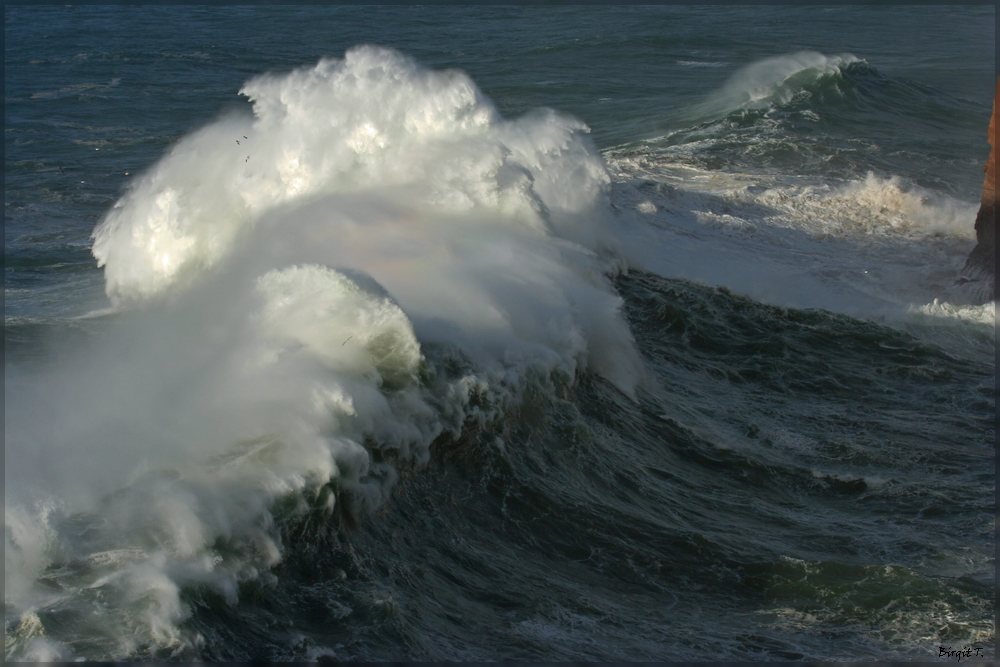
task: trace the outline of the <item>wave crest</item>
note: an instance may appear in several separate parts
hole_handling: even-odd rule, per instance
[[[716,118],[725,116],[735,111],[760,109],[787,104],[799,95],[813,88],[820,82],[831,78],[841,80],[848,67],[863,65],[867,62],[849,54],[829,56],[813,51],[803,51],[760,60],[738,70],[719,91],[712,95],[702,106],[702,115]]]
[[[116,301],[148,297],[162,291],[186,273],[210,267],[228,254],[243,230],[254,226],[264,213],[279,207],[325,195],[373,190],[403,194],[410,200],[455,213],[475,209],[497,212],[540,230],[553,229],[576,240],[593,242],[597,230],[579,217],[601,203],[608,180],[598,155],[580,136],[589,131],[583,123],[546,110],[506,123],[468,77],[462,73],[426,71],[396,51],[366,45],[348,51],[343,59],[322,59],[317,65],[282,75],[268,74],[249,81],[241,91],[253,104],[254,118],[224,118],[181,141],[150,171],[135,181],[95,230],[93,252],[105,272],[107,294]]]

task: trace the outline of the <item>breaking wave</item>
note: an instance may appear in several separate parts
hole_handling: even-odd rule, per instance
[[[282,558],[281,521],[318,512],[327,517],[348,497],[355,511],[381,507],[401,473],[424,463],[433,440],[497,418],[531,378],[561,378],[566,383],[588,368],[631,397],[644,374],[610,277],[622,267],[608,236],[607,173],[581,122],[545,109],[508,122],[462,72],[429,72],[395,51],[366,46],[289,73],[258,76],[241,89],[253,104],[253,117],[226,117],[186,137],[129,188],[94,231],[93,253],[105,272],[107,294],[119,310],[105,337],[90,343],[80,359],[35,370],[7,370],[7,472],[5,601],[21,615],[5,653],[30,659],[67,659],[73,651],[43,638],[34,610],[54,602],[92,619],[93,654],[113,657],[197,642],[179,626],[190,613],[180,591],[200,585],[234,602],[241,582],[259,579]]]
[[[845,93],[841,87],[850,80],[844,75],[850,68],[867,67],[867,62],[849,54],[829,56],[810,50],[760,60],[740,69],[731,76],[725,85],[701,104],[699,108],[699,116],[716,119],[737,111],[753,110],[785,105],[804,95],[822,94],[827,87],[833,94],[843,97]]]

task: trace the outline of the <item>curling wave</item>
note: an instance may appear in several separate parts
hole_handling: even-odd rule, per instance
[[[850,54],[829,56],[810,50],[760,60],[742,68],[732,75],[724,86],[702,103],[699,109],[701,116],[716,119],[738,111],[754,110],[785,105],[802,96],[827,91],[843,97],[845,93],[841,86],[848,87],[849,79],[844,75],[849,68],[867,66],[866,62]]]
[[[367,45],[304,69],[254,78],[240,91],[253,102],[253,118],[228,117],[191,134],[134,183],[94,231],[93,253],[105,271],[107,294],[120,310],[118,323],[78,361],[40,372],[9,371],[7,437],[8,488],[5,578],[7,608],[19,610],[6,655],[66,659],[73,648],[47,641],[37,609],[58,605],[93,619],[94,653],[112,658],[198,643],[179,628],[189,612],[181,590],[201,585],[234,602],[242,582],[262,577],[282,556],[280,516],[332,511],[343,493],[355,498],[354,507],[377,508],[385,502],[401,471],[426,461],[430,445],[442,433],[458,434],[468,421],[493,419],[531,377],[558,375],[569,379],[588,368],[632,396],[644,373],[610,276],[621,267],[608,239],[607,173],[581,122],[547,110],[505,121],[464,73],[427,71],[397,52]]]

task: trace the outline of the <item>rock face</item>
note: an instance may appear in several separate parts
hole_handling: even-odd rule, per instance
[[[995,151],[996,141],[995,124],[996,116],[996,98],[1000,91],[1000,79],[997,79],[993,109],[988,134],[991,150],[985,169],[985,177],[980,207],[975,224],[977,244],[971,253],[962,271],[959,283],[965,285],[970,294],[980,302],[996,300],[995,283],[995,197],[996,157]]]

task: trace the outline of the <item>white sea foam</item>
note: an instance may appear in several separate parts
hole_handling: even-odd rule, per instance
[[[906,329],[914,333],[962,356],[978,353],[984,363],[995,364],[997,323],[996,324],[995,302],[976,305],[949,302],[935,297],[930,303],[909,306],[906,316],[899,319]]]
[[[978,305],[951,304],[935,298],[931,303],[919,306],[911,307],[911,312],[918,313],[936,318],[951,319],[994,327],[996,323],[995,302]]]
[[[401,466],[421,465],[435,436],[475,415],[468,402],[474,392],[515,393],[525,373],[595,371],[631,395],[644,373],[607,275],[621,266],[608,247],[607,172],[579,122],[547,110],[506,122],[461,72],[429,72],[393,50],[363,47],[288,74],[257,77],[244,86],[255,117],[227,117],[185,138],[133,185],[95,230],[94,254],[105,270],[107,293],[120,310],[119,320],[79,358],[44,370],[7,369],[5,603],[26,615],[52,601],[34,582],[48,565],[79,572],[60,596],[60,605],[85,609],[106,634],[108,657],[199,641],[177,629],[189,612],[179,594],[185,585],[209,586],[233,602],[240,582],[259,575],[279,560],[283,550],[271,510],[277,498],[299,498],[296,512],[331,511],[334,498],[323,487],[331,483],[373,508],[384,502]],[[432,343],[460,351],[472,363],[465,377],[426,379],[425,345]],[[24,635],[7,655],[67,657],[66,651]],[[364,443],[384,453],[376,463]]]
[[[869,173],[865,179],[832,184],[785,176],[706,170],[692,165],[670,150],[642,152],[610,151],[607,155],[614,182],[612,201],[620,212],[617,230],[622,250],[630,266],[714,285],[722,285],[760,301],[782,306],[824,308],[847,314],[895,320],[936,298],[962,304],[963,295],[954,282],[974,243],[975,206],[904,183],[899,177],[881,178]]]
[[[777,220],[783,218],[793,224],[817,234],[845,237],[874,236],[917,237],[936,236],[975,239],[974,227],[968,222],[975,219],[976,207],[911,185],[906,187],[897,176],[882,179],[869,172],[864,181],[852,181],[840,186],[810,186],[795,188],[770,188],[758,197],[760,201],[783,212],[785,216],[772,216]]]
[[[254,119],[234,118],[215,123],[179,142],[161,162],[139,179],[95,231],[94,254],[105,269],[108,294],[117,299],[157,293],[186,272],[211,266],[232,249],[236,236],[278,205],[336,193],[361,192],[372,188],[405,194],[410,199],[452,213],[488,210],[540,231],[551,226],[575,238],[591,239],[596,230],[578,214],[592,214],[607,181],[600,159],[579,136],[588,129],[576,120],[545,111],[517,122],[504,122],[465,74],[427,71],[393,51],[359,47],[348,52],[343,60],[324,59],[316,65],[283,75],[266,75],[252,80],[240,91],[254,102]]]

